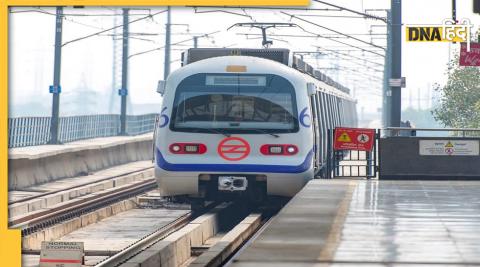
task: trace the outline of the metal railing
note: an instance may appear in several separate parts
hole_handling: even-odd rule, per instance
[[[84,139],[101,137],[116,136],[120,133],[120,115],[86,115],[84,116],[76,116],[60,117],[59,126],[59,142],[64,143]],[[8,148],[41,145],[47,144],[50,140],[50,117],[19,117],[17,118],[8,118]],[[127,116],[127,135],[137,135],[153,131],[157,114],[146,114],[142,115],[131,115]]]
[[[452,136],[471,137],[475,137],[480,136],[480,128],[421,128],[399,127],[388,127],[383,130],[387,131],[387,135],[392,136],[416,136],[417,132],[441,132],[454,133],[450,135]]]

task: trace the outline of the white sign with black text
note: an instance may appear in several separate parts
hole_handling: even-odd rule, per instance
[[[479,140],[419,140],[419,155],[426,156],[479,156]]]
[[[84,242],[73,242],[51,241],[43,241],[41,245],[40,267],[81,267],[83,263],[84,251]]]

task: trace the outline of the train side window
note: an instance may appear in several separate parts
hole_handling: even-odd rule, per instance
[[[325,122],[323,118],[324,113],[322,109],[320,92],[318,92],[315,97],[316,97],[317,110],[319,111],[318,117],[319,127],[320,136],[319,153],[318,152],[319,156],[320,165],[323,165],[324,159],[323,161],[323,156],[325,153],[325,140],[326,135],[324,126]]]
[[[351,108],[351,102],[349,101],[345,101],[345,112],[346,124],[349,126],[353,125],[352,124],[352,119],[351,121],[352,115],[351,110],[350,106]]]
[[[330,95],[328,95],[328,105],[329,109],[330,123],[330,128],[333,129],[335,128],[335,116],[333,106],[332,96]]]
[[[345,125],[345,116],[344,103],[344,99],[340,98],[339,101],[340,120],[340,125]]]
[[[313,139],[314,144],[315,156],[314,155],[315,163],[315,167],[318,168],[319,164],[318,152],[319,146],[319,131],[318,127],[319,127],[318,121],[319,117],[319,114],[316,103],[316,95],[312,95],[310,98],[311,105],[312,111],[312,127],[314,134],[314,141]]]
[[[332,102],[333,112],[333,119],[335,123],[335,127],[339,126],[338,125],[338,120],[337,103],[337,98],[336,96],[332,96],[332,100],[333,104]]]
[[[337,115],[337,125],[340,126],[341,124],[341,118],[340,107],[340,103],[341,99],[339,97],[335,96],[334,95],[335,103],[335,107]]]
[[[331,129],[330,112],[329,103],[328,99],[327,94],[325,94],[323,95],[324,101],[325,111],[326,121],[327,123],[326,122],[327,129]]]
[[[335,104],[334,106],[336,110],[337,118],[337,126],[340,126],[341,124],[341,119],[339,107],[340,99],[339,97],[334,96]]]

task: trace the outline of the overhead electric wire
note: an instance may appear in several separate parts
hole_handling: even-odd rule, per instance
[[[335,38],[334,34],[325,34],[307,35],[303,35],[285,34],[275,34],[275,36],[280,37],[287,37],[310,38],[317,38],[320,36],[327,38]],[[258,36],[262,36],[262,34],[248,33],[235,33],[238,35],[247,35]],[[377,35],[385,35],[383,34],[375,33],[377,34],[347,34],[350,35],[360,35],[364,36]],[[273,34],[268,34],[271,35]]]
[[[334,39],[326,37],[320,36],[317,37],[325,39],[335,42],[348,46],[358,49],[362,51],[367,52],[383,57],[385,57],[385,55],[381,54],[371,50],[362,48],[363,47],[353,45],[348,43],[344,42]],[[312,33],[303,29],[301,29],[308,33],[312,34]],[[386,50],[383,48],[381,48],[382,51]]]
[[[358,62],[355,60],[359,60],[363,61],[363,59],[353,59],[342,57],[336,54],[332,54],[326,53],[322,51],[319,51],[319,54],[323,53],[323,55],[332,56],[338,60],[345,60],[352,64],[354,64],[365,68],[373,71],[377,73],[383,73],[383,70],[374,68],[375,67],[368,66]],[[318,59],[318,57],[310,56],[312,55],[306,54],[308,55],[304,55],[304,57]]]
[[[210,13],[218,12],[230,14],[235,15],[246,17],[247,17],[253,20],[252,16],[251,16],[247,14],[241,14],[229,11],[216,9],[217,10],[213,10],[199,11],[196,8],[195,10],[195,14]]]
[[[128,56],[128,58],[132,58],[131,57],[140,55],[156,51],[160,50],[165,48],[165,46],[161,46],[156,48],[147,50],[133,54]],[[188,39],[184,40],[174,43],[170,44],[173,45],[175,45],[183,43],[194,40],[194,38],[203,37],[207,37],[211,35],[213,35],[221,31],[216,31],[211,33],[210,33],[199,36],[196,36],[193,38]]]
[[[212,8],[219,9],[217,8],[228,9],[252,9],[271,10],[290,10],[311,11],[343,11],[340,9],[320,8],[309,8],[289,7],[275,7],[255,6],[187,6],[185,7],[190,7],[195,9],[200,8]]]
[[[316,14],[295,14],[296,16],[311,17],[320,17],[337,18],[346,18],[361,19],[365,19],[365,18],[361,16],[357,16],[339,15],[334,15]]]
[[[347,8],[333,4],[325,2],[325,1],[318,0],[314,0],[312,1],[316,2],[333,7],[337,8],[343,11],[343,10],[360,15],[366,18],[372,18],[370,19],[380,20],[386,23],[388,23],[386,18],[384,18],[376,16],[366,13],[361,12]]]
[[[114,27],[109,28],[98,32],[81,37],[68,41],[62,44],[62,47],[70,43],[71,43],[89,38],[95,36],[100,35],[100,34],[123,26],[123,23],[122,25],[118,25]],[[143,20],[147,19],[162,13],[166,12],[168,10],[163,10],[156,13],[140,18],[128,22],[129,25],[130,24]]]
[[[340,60],[344,60],[348,61],[348,62],[365,68],[376,72],[379,73],[383,73],[383,70],[377,69],[373,67],[367,66],[358,62],[355,61],[355,59],[350,59],[342,57],[341,57],[337,55],[329,54]]]
[[[329,49],[323,48],[325,47],[317,46],[313,46],[336,54],[337,54],[350,57],[356,59],[371,63],[379,66],[384,66],[384,64],[368,60],[364,58],[362,58],[355,56],[344,53]]]
[[[333,29],[320,25],[316,23],[299,17],[292,14],[291,14],[281,11],[282,14],[286,15],[309,24],[313,25],[332,32],[345,36],[349,38],[368,45],[385,50],[386,49],[382,47],[373,43],[365,41],[361,39],[351,36],[348,35]]]
[[[379,77],[366,73],[360,72],[359,73],[357,69],[355,69],[343,66],[337,66],[333,68],[328,68],[318,67],[318,69],[323,70],[330,70],[343,71],[347,71],[353,73],[354,73],[357,75],[361,75],[371,78],[369,79],[374,79],[380,81],[382,81],[383,80]]]
[[[101,17],[118,16],[122,16],[122,14],[91,14],[71,13],[65,13],[61,15],[64,16],[69,16],[88,17]],[[57,15],[40,8],[36,8],[38,9],[18,10],[12,10],[8,12],[11,13],[40,13],[55,16]],[[131,16],[148,16],[148,14],[138,14],[132,13]]]

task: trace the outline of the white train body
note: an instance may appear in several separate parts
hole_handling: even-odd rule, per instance
[[[208,58],[189,64],[173,72],[166,81],[161,114],[156,133],[155,146],[155,174],[162,196],[188,195],[193,197],[210,199],[231,194],[247,193],[255,199],[261,195],[274,196],[293,196],[307,183],[324,164],[326,143],[325,132],[321,127],[328,128],[341,124],[354,123],[354,119],[346,120],[338,111],[338,123],[333,121],[334,114],[330,125],[317,121],[324,119],[326,114],[311,109],[321,105],[321,94],[332,96],[348,103],[354,103],[347,94],[340,91],[291,67],[272,60],[247,56],[224,56]],[[306,87],[315,84],[319,103],[315,104],[316,97]]]

